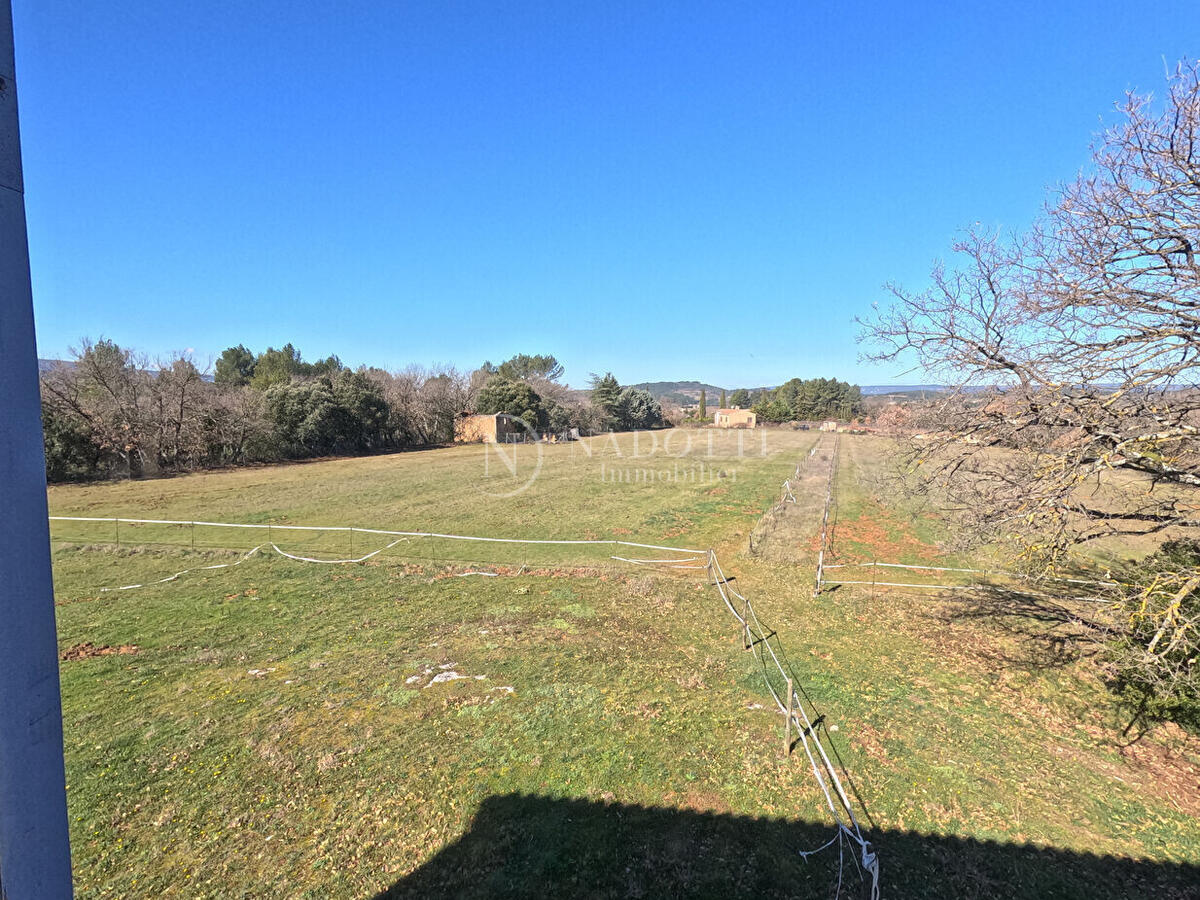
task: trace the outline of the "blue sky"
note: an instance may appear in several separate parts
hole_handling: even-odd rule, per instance
[[[1161,91],[1165,63],[1200,50],[1200,25],[1181,14],[1147,15],[1139,3],[1095,3],[561,2],[121,3],[16,0],[15,21],[30,241],[40,356],[61,357],[82,336],[105,336],[154,355],[192,347],[202,361],[239,342],[257,350],[291,341],[311,359],[337,352],[350,365],[454,364],[467,369],[520,352],[556,354],[577,386],[593,371],[612,370],[622,382],[695,379],[727,386],[774,384],[791,377],[834,376],[866,384],[896,381],[897,370],[860,365],[852,319],[881,299],[888,279],[919,287],[960,228],[974,223],[1021,228],[1036,214],[1048,188],[1086,163],[1088,142],[1126,89]]]

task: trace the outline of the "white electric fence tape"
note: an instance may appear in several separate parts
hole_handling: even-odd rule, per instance
[[[826,495],[822,517],[820,539],[813,596],[814,598],[820,595],[824,581],[823,578],[826,549],[829,544],[828,535],[829,531],[828,526],[831,507],[834,503],[836,480],[839,460],[838,453],[840,441],[840,436],[835,434],[826,488]]]
[[[1060,583],[1090,585],[1105,588],[1120,587],[1116,582],[1053,576],[1035,576],[998,570],[982,570],[966,568],[929,566],[878,562],[826,564],[822,567],[821,586],[862,586],[951,591],[994,591],[997,586],[993,584],[960,584],[892,582],[875,580],[846,580],[825,578],[823,573],[833,569],[869,569],[888,568],[923,571],[978,574],[994,578],[1002,578],[1025,582],[1050,581]],[[1115,602],[1115,597],[1074,596],[1069,599],[1081,602],[1108,604]],[[1021,588],[1022,593],[1037,593],[1028,588]]]
[[[864,837],[835,767],[831,762],[804,704],[804,694],[794,690],[786,706],[768,677],[767,662],[768,654],[779,674],[787,684],[793,684],[794,680],[776,654],[770,642],[776,632],[764,629],[750,601],[730,586],[714,551],[709,551],[710,574],[726,606],[742,626],[746,642],[762,664],[764,682],[781,712],[791,717],[796,724],[800,741],[809,760],[811,769],[838,827],[835,837],[841,849],[844,839],[859,845],[860,857],[854,861],[871,875],[871,899],[879,899],[879,861],[869,842]],[[832,846],[833,840],[815,850],[801,852],[804,858]],[[730,597],[740,601],[743,611],[739,613]],[[839,858],[839,893],[842,877],[842,864]]]
[[[430,538],[512,544],[628,547],[676,554],[669,558],[609,557],[614,560],[635,564],[706,570],[726,606],[742,626],[744,638],[763,667],[763,682],[780,710],[792,719],[813,773],[836,824],[836,833],[826,844],[814,850],[798,851],[804,859],[839,843],[838,891],[840,895],[846,841],[858,846],[858,854],[850,858],[871,876],[871,900],[879,899],[879,860],[861,829],[835,767],[821,741],[816,725],[824,724],[819,716],[815,723],[803,702],[808,696],[794,689],[786,706],[768,675],[767,658],[787,684],[796,683],[770,644],[776,633],[763,627],[750,601],[731,586],[714,551],[672,547],[617,540],[543,540],[480,537],[424,532],[409,532],[341,526],[288,526],[100,517],[50,516],[51,521],[61,521],[258,529],[316,531],[342,531],[396,537],[391,543],[359,558],[332,560],[288,554],[271,541],[256,546],[234,562],[190,568],[157,581],[97,590],[102,591],[126,590],[170,582],[189,572],[237,567],[267,546],[284,557],[299,562],[333,564],[360,563],[413,538]],[[463,576],[477,575],[494,577],[497,573],[473,571],[456,574]],[[743,609],[740,613],[731,598],[736,599]]]
[[[789,478],[783,484],[783,497],[781,502],[797,503],[796,498],[793,491],[793,487]]]

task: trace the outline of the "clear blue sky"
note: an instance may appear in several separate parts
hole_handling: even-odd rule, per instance
[[[152,354],[193,347],[201,361],[238,342],[257,351],[292,340],[310,359],[337,352],[351,366],[446,362],[469,368],[520,352],[556,354],[577,386],[593,371],[612,370],[622,382],[696,379],[727,386],[774,384],[793,376],[835,376],[865,384],[891,381],[896,372],[859,365],[852,317],[868,310],[889,278],[917,287],[960,228],[973,222],[1020,227],[1035,214],[1048,188],[1085,164],[1089,141],[1126,88],[1161,91],[1165,63],[1200,51],[1200,18],[1128,2],[944,3],[516,2],[123,2],[16,0],[15,19],[29,226],[40,355],[60,358],[80,336],[106,336]]]

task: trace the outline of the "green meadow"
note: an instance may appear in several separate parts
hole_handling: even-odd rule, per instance
[[[611,558],[664,555],[613,544],[555,545],[474,542],[353,532],[289,530],[297,525],[510,538],[633,542],[716,551],[726,572],[775,630],[845,769],[865,831],[880,854],[883,897],[1195,897],[1200,879],[1200,749],[1195,737],[1165,726],[1131,744],[1124,717],[1087,658],[1044,659],[1037,614],[996,617],[946,595],[843,587],[812,597],[816,536],[831,436],[781,430],[734,434],[684,430],[499,449],[476,446],[205,473],[155,480],[49,488],[51,515],[176,520],[182,525],[52,522],[71,832],[78,897],[712,896],[834,897],[866,895],[856,864],[833,849],[802,859],[834,834],[804,753],[782,754],[782,723],[733,619],[701,571],[628,564]],[[849,559],[944,560],[942,526],[877,493],[891,450],[882,438],[842,436],[835,541]],[[751,533],[780,497],[780,485],[822,440],[799,482],[800,504],[769,555],[749,552]],[[297,555],[332,560],[382,551],[363,563],[327,565],[290,560],[263,544]],[[191,522],[270,524],[270,530],[223,529]],[[130,590],[104,590],[180,573],[177,580]]]

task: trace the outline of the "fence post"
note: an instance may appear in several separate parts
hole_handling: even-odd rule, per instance
[[[814,598],[819,597],[822,589],[823,565],[824,548],[823,545],[819,552],[814,590],[813,595]]]
[[[191,522],[190,537],[191,549],[194,550],[195,548],[195,523],[194,521]]]
[[[118,517],[114,517],[115,533],[115,538],[116,544],[119,549],[120,546],[120,540],[119,523],[120,519]]]
[[[872,602],[875,598],[877,574],[877,569],[878,561],[877,558],[873,560],[872,567],[872,575],[871,596]]]
[[[785,727],[784,756],[790,756],[792,743],[791,736],[793,695],[793,680],[789,676],[786,680]]]
[[[354,528],[352,525],[349,530],[349,543],[350,551],[349,555],[352,559],[354,556]]]

